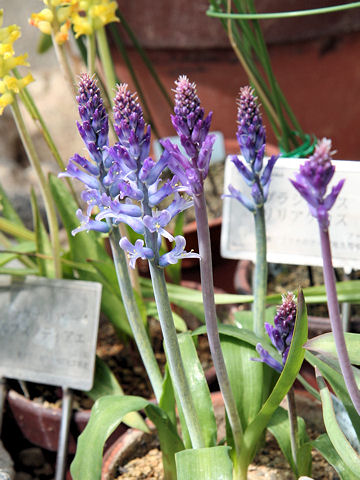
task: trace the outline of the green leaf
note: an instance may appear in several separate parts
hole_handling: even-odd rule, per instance
[[[52,40],[51,35],[49,35],[41,33],[38,43],[37,48],[37,53],[41,54],[46,53],[51,47],[52,49]]]
[[[176,414],[175,410],[176,404],[175,400],[174,391],[168,366],[166,363],[165,368],[165,373],[162,388],[161,399],[160,397],[159,405],[167,414],[172,423],[176,426]]]
[[[36,250],[35,242],[31,241],[23,241],[23,242],[13,245],[4,251],[0,251],[0,267],[19,257],[19,254],[25,254],[34,253]]]
[[[172,314],[174,322],[175,327],[178,332],[185,332],[187,331],[187,327],[185,321],[176,312],[172,311]],[[157,308],[156,303],[152,301],[149,301],[145,303],[147,315],[152,317],[159,321],[159,317]]]
[[[225,446],[215,446],[217,447],[196,449],[184,450],[175,455],[176,461],[178,480],[232,480],[233,476],[233,466],[229,454],[230,448]]]
[[[337,353],[333,335],[332,333],[325,333],[309,340],[304,346],[307,350],[319,353],[327,354],[331,354],[335,358],[337,358]],[[360,334],[345,332],[345,341],[351,364],[360,365]]]
[[[140,397],[130,396],[113,395],[99,398],[94,404],[88,424],[78,439],[76,454],[74,460],[71,465],[71,475],[74,480],[100,480],[102,463],[103,448],[106,440],[118,426],[126,415],[132,412],[144,409],[150,402]]]
[[[339,475],[342,480],[358,480],[358,475],[354,475],[352,471],[346,466],[341,457],[337,452],[333,446],[327,434],[322,434],[315,440],[311,442],[311,445],[320,452],[323,457],[332,465]]]
[[[316,379],[319,387],[323,410],[323,418],[327,433],[332,444],[337,452],[341,457],[346,466],[356,475],[360,470],[360,458],[357,452],[353,449],[340,427],[337,421],[330,394],[323,377],[318,369],[316,369]]]
[[[243,430],[252,422],[258,413],[262,405],[264,396],[265,378],[272,379],[274,374],[272,370],[264,364],[250,360],[258,355],[253,345],[246,341],[241,340],[232,335],[220,333],[221,346],[223,353],[231,386],[239,414]]]
[[[178,340],[186,376],[194,403],[206,447],[211,447],[216,445],[217,437],[217,427],[211,398],[207,382],[200,362],[197,353],[192,337],[190,333],[183,333],[178,335]]]
[[[15,223],[11,220],[9,220],[3,217],[0,217],[0,231],[10,235],[15,238],[19,241],[26,240],[35,241],[35,235],[32,231],[21,225]]]
[[[170,420],[165,411],[155,405],[149,404],[145,409],[147,415],[154,424],[156,425],[161,449],[164,471],[164,476],[165,480],[176,480],[176,470],[175,457],[178,452],[182,451],[185,447],[178,434],[176,429],[176,425]]]
[[[245,431],[244,438],[244,442],[247,447],[248,462],[250,463],[255,453],[256,446],[261,434],[268,424],[272,416],[293,384],[302,364],[305,352],[303,345],[307,339],[308,326],[307,319],[307,315],[304,297],[300,288],[298,294],[297,312],[293,336],[287,360],[283,370],[272,391],[258,414]]]
[[[89,397],[95,401],[99,398],[108,395],[125,395],[117,379],[111,370],[103,360],[97,356],[96,357],[94,384],[92,390],[86,392]],[[140,429],[146,431],[147,427],[142,417],[136,412],[130,412],[123,417],[123,422],[132,428]]]
[[[0,185],[0,212],[1,216],[10,221],[11,223],[20,227],[24,227],[24,224],[20,217],[12,205],[6,193],[1,184]]]
[[[353,404],[346,387],[338,361],[332,357],[318,357],[307,351],[304,358],[312,365],[318,368],[323,376],[330,384],[336,395],[342,402],[351,420],[353,426],[359,437],[360,437],[360,418]],[[354,366],[353,370],[357,384],[360,385],[360,373]]]
[[[34,192],[32,188],[31,193],[31,201],[32,211],[36,240],[36,249],[37,253],[51,258],[43,258],[40,256],[37,257],[37,261],[39,268],[39,275],[49,278],[55,278],[55,266],[52,258],[53,254],[51,243],[49,237],[42,220],[40,214],[36,197]]]
[[[268,430],[274,435],[283,453],[290,465],[294,473],[298,476],[311,474],[311,465],[312,461],[311,450],[311,445],[309,442],[309,438],[306,432],[306,428],[304,420],[300,417],[297,417],[298,429],[298,435],[299,447],[297,453],[297,467],[294,463],[291,449],[290,434],[290,426],[288,413],[283,407],[278,407],[272,417],[268,426]]]
[[[336,285],[337,296],[339,302],[348,302],[354,304],[360,304],[360,280],[349,280],[351,281],[337,282]],[[304,288],[303,292],[307,304],[321,304],[327,302],[327,297],[325,288],[324,284],[319,286],[316,286]],[[267,297],[266,301],[270,304],[276,304],[280,302],[281,298],[280,294],[275,294]]]
[[[174,454],[184,448],[175,427],[164,411],[149,401],[142,398],[133,396],[111,395],[102,397],[97,400],[93,407],[89,422],[82,434],[79,436],[75,458],[71,466],[71,475],[74,480],[100,480],[101,474],[103,448],[106,440],[129,413],[145,409],[146,413],[156,426],[161,446],[164,450],[164,466],[166,470],[167,480],[176,478],[169,476],[169,472],[175,471]],[[146,425],[144,431],[148,432]]]

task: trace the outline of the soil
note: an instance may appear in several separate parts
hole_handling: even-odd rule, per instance
[[[275,439],[271,433],[267,432],[264,447],[260,449],[251,465],[249,466],[248,477],[249,480],[294,480],[295,476],[292,472]],[[134,458],[130,457],[124,465],[118,467],[114,475],[114,480],[163,480],[162,460],[160,451],[154,443],[154,439],[149,438],[148,451],[144,456]],[[320,416],[315,414],[314,401],[305,395],[296,396],[298,413],[307,421],[309,438],[314,439],[325,430]],[[313,461],[312,470],[312,477],[317,480],[337,480],[339,477],[335,471],[323,458],[315,449],[312,452]],[[219,432],[224,432],[224,420],[223,407],[220,411],[217,407],[215,410]],[[138,455],[138,449],[136,452],[133,456]],[[286,407],[286,402],[283,402],[283,406]]]

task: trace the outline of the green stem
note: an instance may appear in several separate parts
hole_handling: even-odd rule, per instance
[[[290,428],[290,439],[292,456],[297,470],[297,462],[298,440],[298,431],[297,418],[295,398],[294,391],[293,387],[291,387],[287,395],[288,407],[288,413]]]
[[[14,101],[11,106],[14,118],[23,144],[31,165],[37,175],[45,207],[49,227],[56,278],[61,278],[62,275],[60,255],[60,249],[58,225],[54,203],[51,194],[49,186],[41,167],[40,160],[37,154],[34,146],[26,127],[21,114],[16,98],[14,98]]]
[[[94,74],[95,70],[96,49],[96,42],[94,33],[87,35],[87,65],[88,73],[91,77]]]
[[[182,360],[168,295],[166,285],[164,274],[164,270],[156,265],[153,261],[149,261],[150,272],[153,286],[155,299],[164,340],[168,364],[174,388],[178,395],[181,406],[189,433],[193,448],[201,448],[205,447],[203,436],[191,393],[186,376]]]
[[[65,50],[64,45],[58,45],[53,35],[52,37],[54,49],[60,66],[73,98],[74,102],[77,94],[76,82]]]
[[[264,335],[265,307],[265,303],[267,288],[267,269],[266,246],[266,232],[265,221],[264,206],[262,206],[257,208],[254,215],[255,223],[256,249],[256,257],[254,277],[254,302],[253,306],[254,318],[254,331],[258,336],[263,337]]]
[[[103,67],[106,80],[106,85],[109,97],[111,100],[113,97],[113,90],[116,84],[116,76],[114,66],[109,47],[106,35],[106,32],[104,26],[96,31],[96,36],[97,42],[99,49],[99,53],[100,57]]]
[[[119,230],[114,226],[110,234],[110,243],[115,267],[119,285],[124,305],[131,328],[140,354],[150,380],[157,401],[159,402],[161,397],[163,379],[153,351],[143,322],[136,302],[129,275],[128,267],[124,251],[119,246],[120,237]]]
[[[222,12],[218,12],[213,9],[209,9],[206,14],[211,17],[223,18],[242,19],[250,20],[251,19],[258,19],[256,20],[265,19],[290,18],[304,16],[323,14],[335,12],[355,8],[360,7],[360,2],[353,2],[349,4],[345,4],[334,6],[310,9],[306,9],[298,11],[293,11],[270,13],[252,13],[230,14]]]
[[[242,427],[235,400],[231,387],[221,347],[220,339],[217,322],[215,301],[214,294],[212,260],[211,245],[205,197],[204,193],[194,197],[195,214],[197,227],[197,233],[199,246],[201,281],[205,317],[210,350],[221,392],[223,396],[225,406],[232,432],[237,457],[240,456],[243,437]]]

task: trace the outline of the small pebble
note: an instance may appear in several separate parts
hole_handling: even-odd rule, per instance
[[[19,454],[19,460],[24,466],[29,467],[42,467],[45,462],[44,456],[42,451],[40,448],[34,447],[32,448],[28,448],[24,450],[22,450]]]

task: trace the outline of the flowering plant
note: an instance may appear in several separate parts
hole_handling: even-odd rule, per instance
[[[2,200],[5,222],[0,222],[1,229],[21,238],[27,235],[37,242],[23,255],[17,254],[29,272],[56,278],[64,273],[89,280],[102,280],[104,286],[103,309],[122,333],[133,335],[149,377],[157,404],[143,398],[123,395],[119,386],[110,396],[103,396],[95,403],[89,424],[79,440],[72,471],[74,480],[100,479],[103,447],[106,439],[122,420],[147,430],[141,418],[128,415],[143,409],[156,426],[163,454],[165,476],[169,479],[246,479],[249,465],[255,455],[267,427],[274,433],[296,476],[309,475],[311,471],[311,446],[302,421],[296,417],[295,401],[292,386],[299,372],[305,353],[303,346],[307,339],[307,317],[303,293],[286,293],[278,309],[268,308],[265,211],[276,156],[265,160],[265,133],[257,100],[251,87],[242,88],[239,95],[237,136],[243,159],[233,155],[232,160],[250,188],[250,197],[229,185],[225,195],[234,197],[253,214],[256,234],[256,262],[253,297],[234,296],[226,301],[253,302],[253,312],[239,312],[241,327],[219,324],[216,314],[210,242],[203,183],[208,174],[214,138],[210,131],[212,113],[205,115],[194,84],[184,74],[176,80],[174,115],[170,118],[184,150],[167,140],[162,141],[163,154],[156,163],[150,156],[151,128],[146,123],[140,103],[126,84],[117,85],[111,116],[107,111],[95,76],[93,34],[97,35],[109,92],[114,84],[104,37],[104,25],[116,20],[113,1],[63,1],[48,0],[44,10],[32,16],[31,23],[52,36],[66,75],[73,89],[74,85],[62,48],[72,25],[77,35],[86,35],[88,42],[88,73],[81,75],[76,95],[80,120],[77,127],[86,149],[86,156],[75,153],[66,167],[58,160],[62,177],[69,181],[69,189],[55,176],[46,179],[17,105],[18,97],[41,122],[26,88],[32,77],[20,77],[15,67],[26,63],[25,57],[14,57],[13,43],[20,34],[15,26],[0,30],[0,52],[3,68],[0,72],[0,105],[11,108],[32,165],[39,179],[49,226],[49,236],[41,221],[34,198],[35,235],[20,224],[5,195]],[[346,479],[356,475],[358,459],[341,428],[332,416],[332,401],[349,414],[354,430],[358,430],[358,388],[345,341],[357,345],[357,339],[348,339],[340,328],[328,233],[329,212],[342,188],[342,181],[326,197],[326,188],[334,173],[329,140],[320,141],[313,155],[300,170],[292,184],[308,203],[312,214],[318,220],[324,259],[324,275],[335,342],[316,338],[305,345],[311,350],[337,350],[340,362],[306,352],[306,358],[317,367],[328,435],[313,442]],[[196,301],[203,304],[206,325],[193,332],[177,333],[163,269],[186,257],[199,258],[202,284],[202,299]],[[144,304],[130,273],[139,258],[148,261],[157,313],[161,326],[167,360],[166,375],[161,372],[140,312]],[[218,444],[216,422],[209,391],[192,338],[207,332],[210,349],[225,407],[229,426],[226,436],[226,446]],[[191,207],[195,209],[200,253],[187,251],[184,237],[170,233],[169,224],[180,212]],[[68,232],[71,258],[60,247],[55,209],[59,212]],[[85,206],[81,208],[71,188],[73,178],[85,186],[80,198]],[[337,400],[332,400],[321,375],[328,379],[337,395]],[[109,238],[113,260],[106,254],[102,240],[105,235]],[[59,159],[48,132],[44,129],[51,152]],[[127,237],[125,225],[139,236],[135,241]],[[173,245],[165,254],[161,248],[164,238]],[[279,405],[286,395],[288,400],[288,413]],[[177,427],[175,405],[181,422],[181,435]],[[113,294],[116,277],[121,294]],[[108,134],[112,124],[116,135],[113,141]],[[165,169],[171,170],[172,176],[165,178]],[[26,253],[34,254],[38,265]],[[192,309],[189,301],[181,304]],[[119,316],[127,319],[120,323]]]

